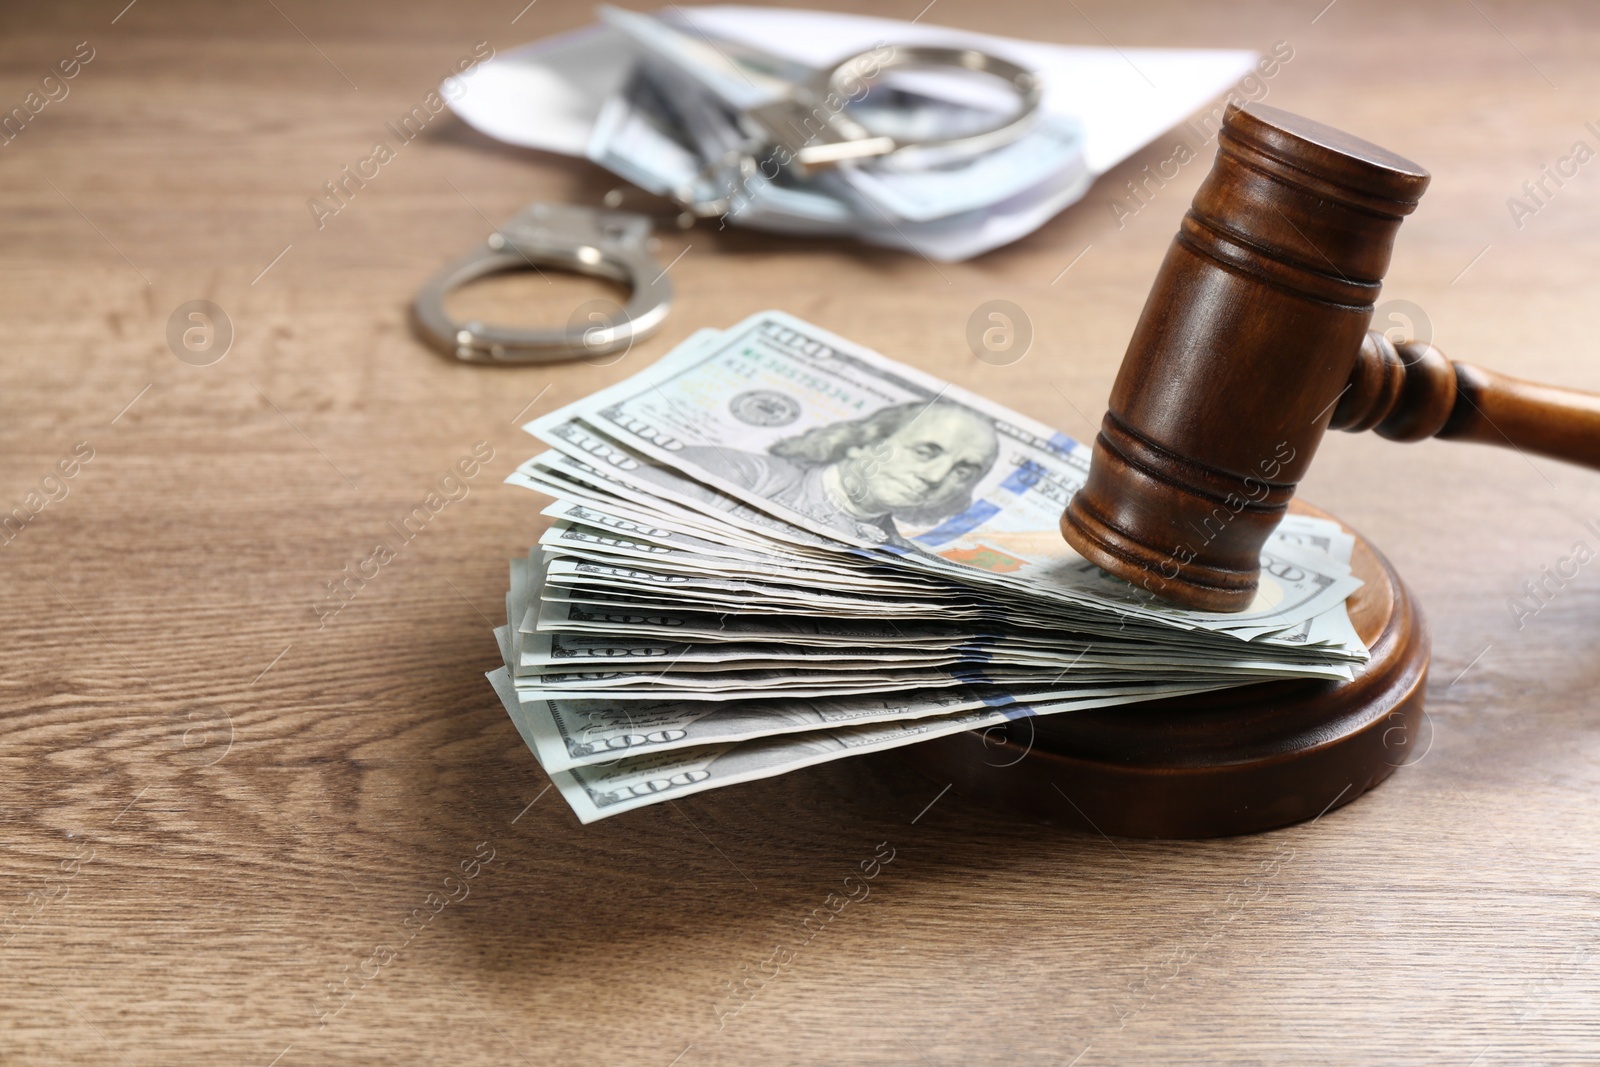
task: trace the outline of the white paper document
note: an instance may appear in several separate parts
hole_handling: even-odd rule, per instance
[[[658,196],[690,193],[696,201],[730,200],[718,214],[728,224],[793,234],[843,234],[947,262],[971,257],[1021,237],[1085,194],[1092,181],[1224,92],[1255,67],[1251,51],[1090,47],[1033,42],[895,20],[830,12],[721,6],[687,8],[672,4],[654,19],[627,12],[607,12],[609,22],[513,48],[482,65],[450,101],[458,116],[477,129],[506,143],[591,159]],[[757,74],[744,92],[724,76],[688,76],[698,46],[740,60],[740,45],[804,71],[824,70],[848,56],[888,44],[973,47],[1036,72],[1042,87],[1039,120],[1021,139],[970,160],[913,171],[868,161],[836,167],[800,180],[730,177],[712,165],[748,138],[736,101],[771,94]],[[930,87],[918,120],[960,124],[993,104],[976,91],[959,99],[943,99]],[[879,106],[877,118],[893,123],[891,109]]]

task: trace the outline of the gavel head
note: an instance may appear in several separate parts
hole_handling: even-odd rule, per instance
[[[1282,517],[1352,375],[1400,222],[1414,209],[1430,178],[1418,165],[1365,141],[1275,108],[1252,104],[1228,108],[1213,165],[1166,256],[1125,355],[1096,441],[1088,480],[1061,516],[1061,530],[1074,549],[1108,571],[1180,605],[1214,611],[1244,610],[1256,599],[1262,546]]]

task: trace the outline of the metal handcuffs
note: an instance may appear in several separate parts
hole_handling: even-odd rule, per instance
[[[639,214],[567,204],[536,203],[521,211],[472,252],[440,270],[419,291],[413,303],[413,320],[419,335],[434,347],[466,363],[508,365],[553,362],[606,355],[623,350],[653,332],[666,317],[674,291],[664,269],[650,256],[651,219]],[[631,290],[626,306],[598,317],[600,322],[574,322],[561,329],[525,329],[452,319],[443,308],[446,295],[459,286],[488,274],[547,266],[619,282]]]

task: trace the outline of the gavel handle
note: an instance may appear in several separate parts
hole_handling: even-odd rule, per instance
[[[1468,364],[1452,361],[1429,343],[1408,341],[1395,346],[1377,331],[1368,333],[1346,390],[1337,403],[1329,428],[1355,432],[1370,429],[1391,440],[1414,441],[1435,437],[1511,447],[1600,470],[1600,395],[1526,381]]]

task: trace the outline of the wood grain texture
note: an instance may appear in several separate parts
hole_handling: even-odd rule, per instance
[[[0,10],[0,107],[10,110],[85,39],[96,55],[1,153],[0,513],[19,505],[83,441],[95,455],[0,553],[0,1060],[8,1064],[701,1063],[1582,1063],[1600,1047],[1600,724],[1596,718],[1600,564],[1573,564],[1575,542],[1600,545],[1600,485],[1589,472],[1507,450],[1332,435],[1299,491],[1371,536],[1416,591],[1435,629],[1430,748],[1375,793],[1315,824],[1260,837],[1172,844],[1073,838],[969,806],[884,757],[847,761],[581,828],[555,797],[483,681],[510,558],[537,537],[536,500],[497,481],[533,449],[512,422],[621,379],[693,331],[778,306],[1089,439],[1151,281],[1214,147],[1176,130],[1101,180],[1084,202],[1016,245],[965,264],[703,227],[662,236],[680,298],[663,331],[617,364],[500,371],[450,365],[409,337],[403,315],[417,283],[532,198],[597,202],[613,182],[590,166],[496,146],[441,118],[319,231],[305,204],[481,40],[499,49],[590,21],[586,3],[494,4],[218,4],[115,1]],[[1599,389],[1600,164],[1587,163],[1532,202],[1521,187],[1598,135],[1600,13],[1580,2],[1234,4],[941,0],[926,20],[1064,42],[1294,49],[1264,90],[1268,101],[1405,153],[1435,177],[1399,243],[1375,322],[1428,333],[1450,356],[1528,379]],[[321,629],[310,605],[480,440],[496,450],[484,473]],[[1027,357],[1003,368],[975,360],[963,337],[971,309],[997,296],[1024,307],[1036,332]],[[194,298],[221,304],[237,331],[230,353],[208,368],[178,362],[164,339],[169,314]],[[574,299],[604,290],[530,279],[469,298],[524,302],[529,322],[562,322]],[[897,851],[871,890],[809,940],[801,924],[885,840]],[[1187,135],[1198,157],[1135,201],[1125,185],[1168,160]],[[745,1002],[730,995],[781,946],[796,958]],[[347,976],[354,995],[321,1026]]]
[[[1499,446],[1600,470],[1600,394],[1525,380],[1451,359],[1430,343],[1401,341],[1398,345],[1376,330],[1365,337],[1347,391],[1339,400],[1329,427],[1356,432],[1369,429],[1390,440],[1412,442],[1430,437]]]

